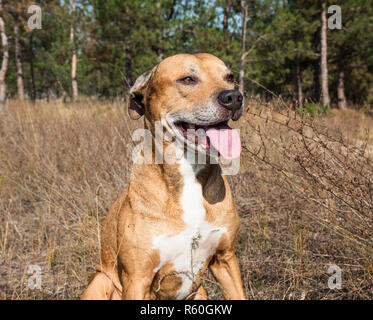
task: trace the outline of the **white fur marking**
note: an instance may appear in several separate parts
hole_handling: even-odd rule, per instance
[[[153,239],[153,248],[159,249],[161,261],[159,265],[154,271],[157,272],[167,263],[172,262],[176,272],[182,272],[178,275],[182,278],[182,285],[178,291],[175,298],[180,299],[186,298],[190,291],[194,276],[197,275],[207,258],[215,253],[218,244],[222,235],[227,231],[226,228],[216,228],[205,220],[206,213],[203,204],[202,186],[195,181],[195,174],[192,166],[186,159],[182,158],[178,163],[180,164],[179,170],[183,177],[184,186],[181,197],[181,205],[183,209],[183,219],[187,226],[181,233],[173,236],[162,235],[158,236]]]

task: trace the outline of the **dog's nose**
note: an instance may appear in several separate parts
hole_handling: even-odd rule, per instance
[[[242,94],[237,90],[225,90],[219,93],[218,100],[221,105],[229,110],[232,110],[233,113],[237,110],[241,108],[242,104],[243,98]]]

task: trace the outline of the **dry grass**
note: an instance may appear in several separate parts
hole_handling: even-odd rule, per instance
[[[373,129],[373,119],[353,110],[320,119],[299,118],[276,102],[268,104],[250,100],[250,107],[237,125],[240,129],[244,146],[240,175],[229,177],[242,221],[237,248],[246,292],[249,299],[373,299],[373,278],[372,274],[373,256],[373,136],[366,129]],[[74,299],[80,296],[99,258],[99,234],[100,226],[109,208],[128,182],[132,147],[130,132],[140,124],[128,120],[124,107],[119,104],[88,101],[80,104],[39,103],[33,106],[10,102],[6,112],[0,119],[0,299]],[[28,265],[39,265],[42,269],[42,290],[29,290],[28,285]],[[338,265],[342,270],[342,290],[330,290],[327,286],[329,265]],[[218,299],[222,297],[218,288],[213,282],[205,280],[205,284],[211,298]]]

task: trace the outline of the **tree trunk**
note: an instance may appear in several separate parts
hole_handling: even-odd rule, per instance
[[[24,86],[22,60],[22,51],[20,41],[20,32],[17,20],[15,23],[14,29],[15,37],[15,56],[16,60],[17,76],[17,82],[18,98],[22,101],[24,101]]]
[[[338,108],[341,110],[345,110],[346,108],[346,101],[344,83],[345,69],[344,60],[342,59],[341,58],[339,63],[338,78],[338,85],[337,90],[338,104]]]
[[[157,53],[158,59],[160,63],[164,58],[164,52],[162,48],[158,48]]]
[[[320,101],[321,92],[320,83],[320,59],[315,59],[313,62],[313,91],[312,96],[315,103],[319,103]]]
[[[30,57],[29,58],[30,68],[31,86],[31,101],[34,102],[35,102],[36,98],[36,89],[34,73],[33,54],[33,35],[31,32],[29,42],[29,53]]]
[[[72,85],[73,99],[75,102],[78,98],[78,85],[76,77],[77,73],[77,53],[75,43],[75,34],[74,29],[75,25],[76,9],[76,2],[77,1],[73,0],[71,1],[72,15],[72,20],[70,32],[70,38],[73,50],[72,55],[72,72],[71,70]]]
[[[327,54],[327,27],[326,4],[326,0],[323,0],[322,4],[321,21],[321,42],[320,40],[321,48],[321,78],[322,100],[322,104],[325,105],[330,105],[330,99],[328,85],[328,77]]]
[[[225,48],[225,53],[228,57],[229,56],[233,53],[231,53],[230,37],[230,33],[228,29],[229,25],[230,14],[231,8],[231,4],[232,6],[231,0],[225,0],[224,14],[223,23],[223,27],[224,35],[223,33],[224,38],[224,42],[223,44]]]
[[[245,58],[244,54],[246,49],[246,37],[247,23],[248,9],[248,5],[247,1],[243,0],[241,0],[241,7],[242,27],[242,41],[241,45],[242,53],[240,61],[239,83],[239,88],[242,93],[244,92],[244,77],[245,73],[244,64]]]
[[[2,46],[3,52],[3,56],[2,63],[0,71],[0,111],[2,111],[4,107],[6,99],[7,93],[7,86],[6,81],[5,81],[8,68],[9,56],[8,39],[5,30],[5,26],[3,18],[3,13],[2,0],[0,0],[0,29]]]
[[[298,108],[303,108],[303,95],[302,88],[301,75],[300,60],[298,54],[295,59],[295,80],[296,94],[298,106]]]
[[[157,53],[158,61],[160,62],[164,59],[163,50],[160,46],[158,49],[157,47]],[[161,18],[162,16],[162,12],[161,1],[159,0],[156,1],[157,15],[158,13]],[[162,31],[159,40],[161,46],[162,43]]]
[[[317,57],[316,59],[312,61],[313,71],[313,85],[312,98],[315,103],[319,103],[320,101],[321,92],[320,83],[320,57]],[[319,27],[315,32],[313,37],[312,44],[313,49],[315,53],[319,53],[318,47],[320,43],[320,32],[321,28]]]
[[[226,0],[226,5],[224,9],[224,15],[223,24],[223,28],[224,30],[228,30],[229,21],[229,17],[230,13],[231,2],[230,0]]]
[[[130,87],[132,83],[131,74],[132,70],[131,59],[130,47],[129,43],[125,42],[124,46],[125,62],[125,73],[126,81],[129,86]]]

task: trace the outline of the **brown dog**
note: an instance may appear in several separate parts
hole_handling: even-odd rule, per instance
[[[208,266],[220,284],[227,299],[245,299],[238,262],[234,250],[239,224],[239,220],[229,186],[218,164],[195,164],[177,153],[187,150],[206,154],[207,160],[211,160],[212,150],[218,151],[224,158],[232,159],[239,156],[241,148],[238,133],[227,126],[229,119],[237,120],[242,115],[243,105],[241,92],[234,90],[234,81],[232,73],[221,60],[210,54],[179,54],[166,59],[154,68],[140,76],[131,90],[130,117],[136,119],[145,116],[145,128],[149,130],[155,147],[151,149],[152,159],[168,150],[170,160],[164,163],[134,164],[129,185],[110,210],[102,228],[101,241],[101,262],[81,299],[207,299],[206,293],[199,283]],[[162,131],[176,136],[176,142],[164,140],[160,143],[156,141],[157,123],[161,124]],[[196,133],[200,128],[205,134]]]

